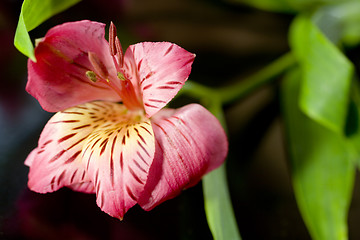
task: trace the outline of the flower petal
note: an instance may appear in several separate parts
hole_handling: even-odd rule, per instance
[[[127,49],[124,60],[125,70],[130,71],[132,76],[137,76],[137,79],[130,79],[133,83],[134,86],[139,86],[143,98],[143,102],[147,117],[151,117],[162,108],[176,95],[187,79],[191,71],[191,66],[194,60],[195,55],[178,46],[175,44],[167,42],[143,42],[131,46]]]
[[[228,143],[226,135],[219,122],[211,113],[201,106],[197,104],[191,104],[176,110],[172,110],[164,109],[152,118],[152,124],[156,139],[156,148],[154,160],[150,170],[144,192],[138,201],[139,205],[146,210],[150,210],[165,200],[172,198],[178,194],[185,188],[193,186],[201,179],[203,175],[221,165],[226,157],[228,149]]]
[[[38,147],[32,151],[24,163],[30,167],[28,185],[31,190],[42,193],[55,191],[64,186],[68,186],[74,190],[88,192],[94,192],[94,187],[83,166],[81,160],[81,153],[86,139],[94,130],[99,125],[98,121],[112,109],[109,108],[97,114],[100,105],[96,103],[89,103],[75,107],[59,112],[52,117],[46,125],[40,137]]]
[[[95,186],[98,206],[105,212],[114,217],[122,219],[127,210],[137,203],[137,199],[144,188],[146,182],[149,169],[152,163],[155,150],[154,135],[149,119],[141,119],[141,116],[134,112],[127,111],[123,105],[117,104],[113,104],[117,119],[104,121],[100,127],[90,135],[85,145],[82,153],[84,165]]]
[[[55,112],[60,111],[79,104],[94,100],[99,100],[120,101],[119,96],[105,84],[100,82],[94,83],[86,77],[86,71],[95,71],[88,57],[89,51],[98,57],[111,75],[116,76],[116,71],[111,57],[108,42],[104,39],[105,24],[88,21],[81,21],[76,22],[66,23],[55,27],[48,31],[45,37],[40,41],[35,49],[35,55],[37,62],[28,59],[28,81],[26,89],[31,95],[35,97],[46,111]]]

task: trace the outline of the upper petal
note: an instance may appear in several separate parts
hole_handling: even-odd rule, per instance
[[[26,89],[30,94],[36,98],[44,109],[51,112],[57,112],[73,106],[93,100],[98,100],[120,101],[119,96],[105,84],[99,82],[94,83],[86,77],[86,71],[94,71],[93,67],[89,61],[88,56],[88,52],[94,53],[108,69],[106,70],[115,77],[116,72],[109,50],[109,46],[104,37],[105,29],[105,25],[101,23],[88,21],[80,21],[59,25],[49,30],[45,37],[40,41],[35,49],[35,55],[37,62],[28,59],[28,81]]]
[[[162,108],[174,97],[184,84],[191,72],[191,66],[196,56],[175,44],[167,42],[143,42],[130,46],[126,51],[124,59],[124,64],[126,69],[132,73],[128,75],[136,76],[131,79],[135,87],[139,89],[141,95],[142,93],[142,98],[147,117],[151,117]]]
[[[218,120],[207,110],[198,104],[190,104],[175,111],[166,109],[161,110],[158,114],[153,117],[152,124],[156,140],[156,147],[154,160],[150,170],[144,192],[138,202],[142,208],[148,211],[162,202],[175,196],[183,189],[194,185],[201,179],[203,175],[221,165],[225,159],[228,149],[228,143],[226,135]]]
[[[113,117],[100,121],[101,125],[90,135],[85,144],[82,152],[83,160],[83,164],[92,180],[95,186],[98,206],[109,215],[122,219],[127,210],[137,203],[137,199],[143,190],[147,179],[149,169],[152,163],[155,150],[154,137],[152,128],[149,120],[136,113],[128,111],[123,105],[117,104],[112,104],[113,107],[112,111]]]

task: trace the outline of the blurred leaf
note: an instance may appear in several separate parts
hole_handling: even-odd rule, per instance
[[[309,117],[321,124],[340,134],[343,133],[346,119],[348,106],[350,85],[353,72],[353,64],[341,53],[337,47],[332,44],[306,16],[299,16],[294,20],[290,30],[290,38],[292,49],[300,64],[303,74],[303,78],[301,82],[300,101],[300,107]]]
[[[209,227],[212,233],[214,240],[240,240],[241,238],[237,225],[231,202],[226,176],[226,172],[225,163],[222,166],[206,175],[202,180],[203,186],[204,202],[206,215]],[[205,106],[216,116],[226,130],[224,114],[222,108],[221,102],[216,99],[208,98],[210,99],[205,99]]]
[[[312,120],[300,111],[298,104],[298,99],[301,76],[298,70],[289,73],[284,80],[282,88],[282,94],[283,108],[288,138],[292,180],[296,199],[301,213],[309,231],[313,239],[318,240],[347,239],[347,216],[354,182],[355,172],[355,166],[352,160],[353,156],[352,151],[348,144],[347,140],[341,135],[334,132]]]
[[[341,34],[341,38],[345,45],[352,46],[359,44],[360,40],[360,1],[356,0],[353,1],[341,2],[338,4],[324,7],[320,12],[322,12],[337,19],[338,22],[340,22],[339,27],[339,31]]]
[[[338,0],[230,0],[230,1],[242,3],[258,8],[263,10],[279,12],[293,13],[303,11],[310,11],[315,9],[323,5],[330,4],[335,4],[339,2]],[[345,2],[352,1],[354,0],[344,0],[341,2]]]
[[[28,32],[35,28],[43,22],[54,15],[68,8],[82,0],[26,0],[25,0],[22,5],[21,11],[18,24],[15,35],[14,44],[18,50],[28,57],[35,61],[36,61],[34,54],[34,48]]]
[[[258,8],[263,10],[279,12],[296,12],[296,10],[294,7],[292,2],[288,0],[230,0],[232,1],[249,5],[253,7]]]
[[[355,0],[353,1],[349,1],[343,2],[341,1],[337,4],[326,6],[320,9],[315,13],[314,17],[320,20],[320,25],[325,26],[333,32],[336,31],[339,36],[344,44],[348,46],[353,46],[359,44],[360,40],[360,1]],[[329,26],[329,19],[332,19],[337,22],[337,27],[332,27],[332,31]]]

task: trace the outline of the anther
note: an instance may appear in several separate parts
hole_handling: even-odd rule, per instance
[[[124,75],[120,72],[119,73],[118,71],[117,76],[120,80],[125,81],[126,79]]]
[[[91,80],[91,81],[95,83],[96,81],[97,83],[97,78],[96,74],[92,71],[87,71],[86,74],[87,78]]]
[[[106,67],[102,61],[100,60],[96,54],[92,52],[88,52],[88,58],[90,62],[94,68],[95,72],[100,75],[100,77],[104,78],[104,79],[108,78],[109,74]]]

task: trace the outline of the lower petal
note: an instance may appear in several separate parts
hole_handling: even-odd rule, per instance
[[[164,109],[162,110],[152,118],[152,124],[156,140],[155,157],[149,173],[148,180],[143,193],[138,202],[143,209],[150,210],[165,200],[172,198],[179,194],[183,189],[194,185],[201,179],[204,174],[220,166],[225,159],[228,149],[228,143],[226,135],[219,122],[208,110],[197,104],[190,104],[175,111]]]
[[[67,109],[54,115],[45,126],[41,134],[37,148],[30,153],[25,162],[30,168],[28,185],[31,190],[42,193],[55,191],[62,187],[67,186],[77,191],[94,192],[94,187],[82,164],[81,154],[85,141],[94,130],[107,118],[113,114],[114,106],[119,104],[100,102],[92,102]]]
[[[31,152],[25,162],[30,168],[28,185],[31,190],[42,193],[55,191],[62,187],[67,186],[77,191],[94,192],[94,188],[91,181],[82,165],[81,158],[81,152],[85,141],[88,137],[99,125],[99,121],[105,118],[106,114],[112,111],[111,104],[105,105],[105,103],[95,102],[77,106],[55,114],[49,121],[41,134],[37,148]]]
[[[140,119],[141,115],[137,115],[129,111],[122,114],[118,114],[120,119],[115,122],[105,122],[95,131],[90,135],[85,144],[82,152],[83,160],[83,164],[95,187],[97,198],[97,204],[103,211],[114,217],[122,219],[127,210],[136,204],[139,196],[143,190],[147,179],[149,169],[152,163],[155,150],[154,137],[150,121],[147,119]]]

